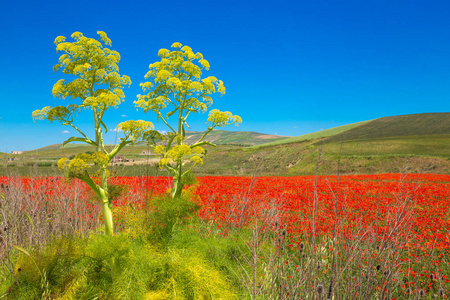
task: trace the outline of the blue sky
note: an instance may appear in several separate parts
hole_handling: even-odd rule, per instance
[[[53,98],[51,92],[53,84],[62,77],[62,73],[53,73],[52,68],[58,59],[53,40],[60,35],[68,37],[75,31],[81,31],[85,36],[97,38],[96,31],[104,30],[112,41],[112,48],[121,54],[120,73],[131,77],[133,85],[125,90],[126,100],[118,109],[109,111],[105,117],[106,124],[111,128],[128,119],[144,119],[154,122],[158,130],[165,130],[163,124],[157,123],[154,115],[135,110],[133,102],[141,91],[138,83],[143,82],[149,64],[158,60],[157,53],[160,48],[169,48],[173,42],[179,42],[203,54],[210,63],[212,69],[204,75],[212,75],[224,81],[227,91],[224,97],[215,96],[213,108],[230,111],[242,117],[243,123],[238,127],[230,126],[224,129],[252,131],[274,134],[295,136],[337,126],[386,116],[430,112],[450,112],[450,1],[379,0],[251,1],[91,1],[0,1],[0,102],[0,151],[27,150],[62,142],[76,132],[57,123],[51,124],[45,121],[34,123],[31,118],[32,111],[47,106],[65,105],[62,100]],[[204,130],[207,114],[191,117],[191,130]],[[90,133],[90,115],[87,110],[80,117],[78,126]],[[109,134],[106,142],[114,142],[115,134]]]

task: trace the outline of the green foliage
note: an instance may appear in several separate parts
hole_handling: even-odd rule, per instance
[[[190,219],[200,208],[194,197],[195,186],[192,186],[185,190],[185,192],[180,197],[172,198],[167,195],[153,197],[149,203],[149,209],[150,207],[148,218],[151,225],[151,235],[150,240],[159,241],[166,246],[171,242],[173,235],[176,231],[181,230],[186,223],[190,222]]]
[[[56,164],[51,162],[38,162],[37,165],[39,167],[49,167],[56,166]]]
[[[112,201],[117,199],[122,195],[127,193],[130,188],[128,185],[124,184],[109,184],[108,187],[108,193],[111,200]]]
[[[186,172],[186,173],[183,177],[182,181],[184,185],[197,185],[197,183],[198,183],[195,175],[193,171],[189,170],[191,171]],[[191,192],[190,190],[191,196],[193,191],[191,190]]]
[[[45,249],[39,252],[31,252],[30,256],[18,252],[13,260],[15,264],[15,271],[21,285],[15,284],[13,280],[9,280],[9,286],[1,286],[0,294],[7,291],[8,299],[40,299],[46,286],[52,299],[238,299],[228,280],[221,271],[212,266],[202,253],[193,248],[181,248],[172,246],[165,249],[159,247],[157,243],[148,240],[148,233],[143,232],[138,237],[129,231],[114,236],[102,235],[95,233],[87,237],[81,237],[60,238],[56,240]],[[113,259],[121,271],[115,274],[114,279],[111,274]],[[41,274],[45,274],[47,284],[43,285]],[[184,230],[180,227],[179,233]],[[136,221],[138,218],[130,217]]]

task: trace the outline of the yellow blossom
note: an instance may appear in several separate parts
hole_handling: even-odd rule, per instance
[[[155,154],[156,154],[160,155],[164,153],[165,149],[162,145],[159,145],[155,147],[154,150]]]
[[[182,46],[182,44],[177,42],[174,43],[170,46],[173,48],[181,48]]]
[[[190,161],[194,162],[196,164],[203,164],[203,162],[202,158],[201,158],[198,156],[194,156],[190,158]]]
[[[164,49],[160,49],[158,52],[158,56],[162,57],[166,56],[166,54],[170,52],[169,50],[162,48]]]

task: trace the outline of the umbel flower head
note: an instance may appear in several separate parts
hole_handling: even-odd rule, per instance
[[[172,163],[176,163],[184,158],[188,157],[190,161],[196,164],[203,164],[203,160],[202,158],[205,153],[205,151],[202,147],[198,146],[192,148],[184,143],[183,145],[179,145],[172,147],[169,151],[165,151],[166,149],[161,145],[156,146],[154,150],[155,154],[161,155],[162,157],[159,164],[160,167]]]
[[[80,176],[84,176],[86,173],[93,174],[97,173],[98,171],[107,167],[110,161],[109,157],[105,154],[101,152],[95,152],[91,154],[87,153],[80,153],[71,160],[67,158],[61,158],[57,164],[59,169],[66,172],[70,177]]]

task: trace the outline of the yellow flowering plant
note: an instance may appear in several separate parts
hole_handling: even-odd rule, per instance
[[[158,53],[160,60],[149,65],[149,70],[144,78],[150,80],[139,84],[145,93],[137,96],[135,103],[136,107],[141,108],[146,112],[151,111],[156,114],[157,120],[161,120],[170,130],[164,137],[165,146],[159,145],[155,147],[155,153],[161,156],[160,167],[165,167],[173,177],[172,198],[180,196],[183,186],[182,178],[190,171],[194,165],[203,163],[204,149],[200,146],[207,145],[215,145],[203,139],[215,128],[233,124],[237,125],[242,122],[241,118],[228,112],[222,112],[216,109],[210,111],[207,124],[207,130],[198,141],[191,145],[187,145],[185,141],[185,127],[189,127],[187,119],[191,113],[205,113],[214,101],[210,95],[217,93],[224,95],[226,90],[222,81],[213,76],[202,78],[203,71],[209,70],[210,65],[200,52],[194,53],[191,48],[175,42],[170,49],[160,49]],[[169,119],[172,115],[177,119],[176,126],[170,125]],[[183,166],[186,160],[194,163],[185,171]],[[168,112],[162,114],[166,108]]]
[[[109,131],[103,120],[105,112],[110,108],[117,108],[124,100],[123,88],[132,84],[128,76],[119,74],[119,68],[120,54],[106,46],[111,46],[111,41],[104,32],[98,30],[99,40],[86,37],[81,32],[76,32],[71,35],[73,42],[67,42],[65,37],[60,36],[55,39],[56,51],[64,53],[59,57],[59,61],[54,67],[54,71],[62,72],[66,79],[60,79],[54,84],[52,92],[53,96],[61,99],[77,101],[66,106],[45,107],[32,113],[33,120],[42,120],[57,121],[76,130],[82,136],[69,138],[62,145],[72,142],[82,142],[95,147],[96,151],[92,154],[80,153],[73,159],[62,158],[58,163],[58,167],[66,172],[68,176],[77,178],[85,182],[98,197],[102,205],[106,234],[113,235],[112,203],[108,193],[107,179],[109,174],[107,167],[116,154],[126,145],[156,135],[151,122],[145,121],[127,121],[119,124],[116,129],[123,132],[124,136],[116,147],[110,151],[106,150],[103,139],[103,134]],[[91,110],[93,114],[94,128],[94,139],[90,138],[74,124],[74,118],[83,110]],[[95,183],[92,176],[100,176],[100,184]],[[67,81],[67,74],[76,77],[71,81]]]

